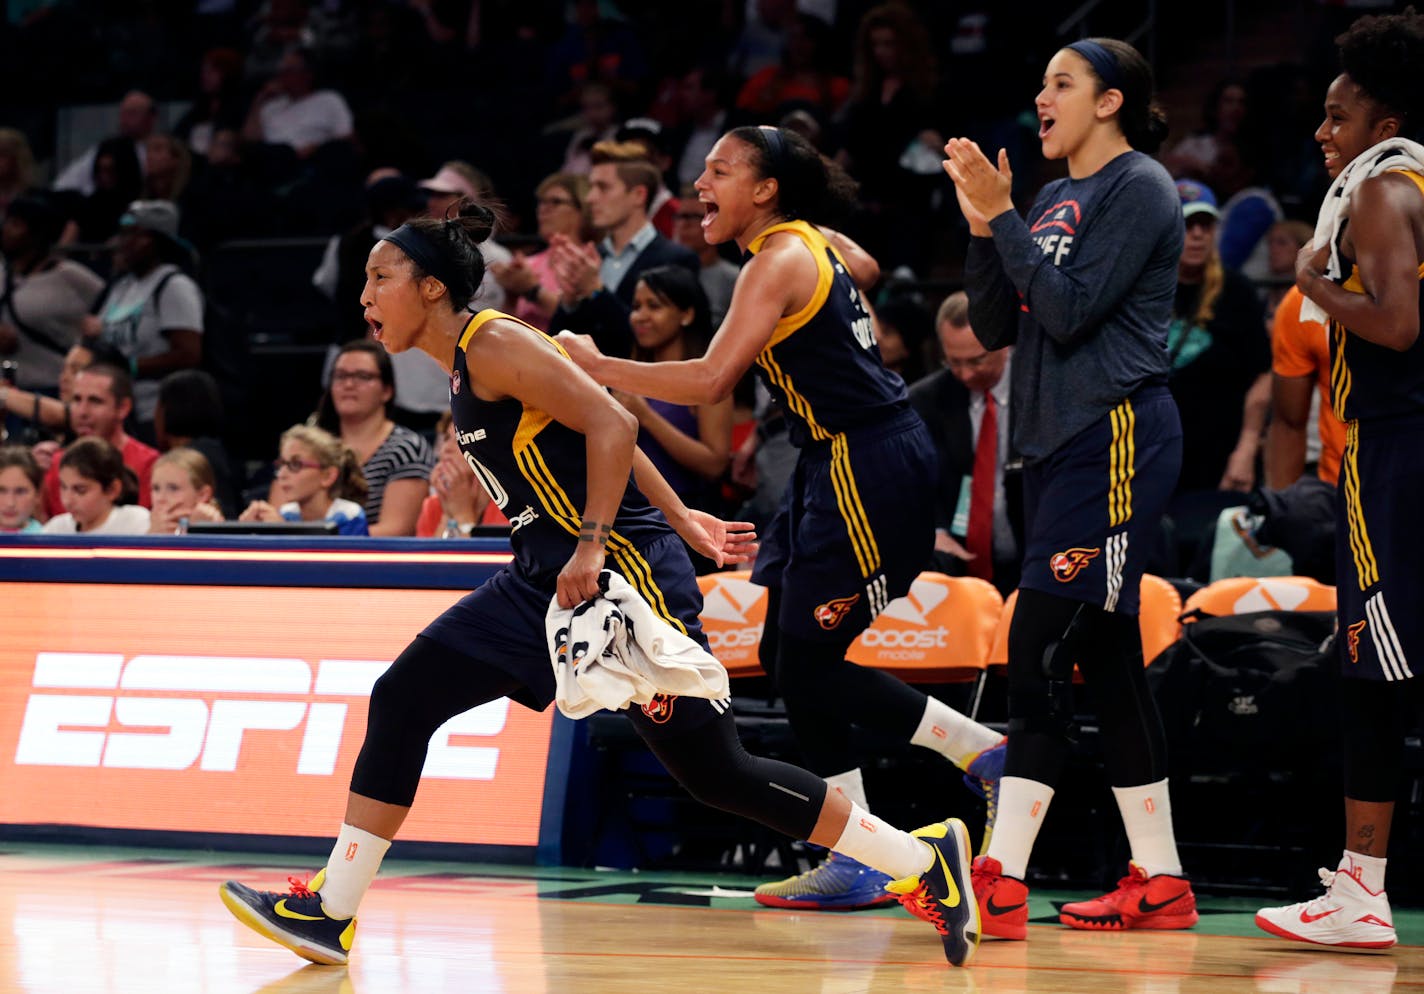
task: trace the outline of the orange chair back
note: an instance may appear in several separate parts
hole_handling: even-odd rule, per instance
[[[935,572],[924,572],[915,580],[908,595],[891,602],[868,629],[851,644],[847,658],[861,665],[884,669],[909,680],[921,682],[948,682],[976,679],[984,669],[1003,607],[1002,597],[989,582],[973,577],[951,577]]]
[[[1184,610],[1188,612],[1199,609],[1207,615],[1224,616],[1271,610],[1336,611],[1336,589],[1307,577],[1291,576],[1266,578],[1238,577],[1219,580],[1195,592],[1187,599]]]
[[[758,649],[765,622],[767,606],[767,588],[749,582],[750,570],[708,573],[697,578],[704,600],[701,621],[713,655],[724,665],[731,677],[765,676],[758,657]]]

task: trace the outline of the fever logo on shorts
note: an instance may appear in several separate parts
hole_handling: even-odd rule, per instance
[[[650,720],[657,724],[665,724],[672,716],[677,695],[657,694],[646,704],[642,705],[642,711]]]
[[[1071,548],[1050,557],[1049,567],[1055,579],[1064,583],[1071,582],[1094,559],[1100,555],[1100,548]]]
[[[1347,631],[1347,647],[1351,664],[1359,663],[1358,654],[1361,635],[1369,621],[1365,619],[1348,626]]]
[[[461,372],[457,369],[452,371],[450,381],[450,390],[452,395],[459,395],[461,387]]]
[[[860,598],[859,593],[846,597],[836,598],[816,607],[813,612],[814,618],[824,630],[833,630],[841,623],[854,605]]]

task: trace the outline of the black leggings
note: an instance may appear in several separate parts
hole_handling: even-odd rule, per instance
[[[1093,698],[1099,720],[1105,766],[1113,786],[1127,787],[1159,782],[1167,777],[1166,743],[1161,719],[1145,682],[1138,617],[1108,612],[1096,606],[1021,587],[1010,628],[1008,669],[1010,730],[1004,775],[1022,777],[1055,787],[1067,758],[1073,711],[1072,673],[1076,663]]]
[[[377,681],[371,695],[366,736],[352,775],[351,791],[384,803],[406,807],[413,804],[431,735],[450,718],[499,697],[515,695],[526,688],[516,677],[422,636],[416,638]],[[674,722],[686,723],[685,731],[675,724],[657,726],[635,719],[634,725],[663,765],[694,797],[712,806],[759,821],[796,839],[809,838],[819,817],[827,789],[824,781],[796,767],[747,754],[740,743],[730,709],[717,710],[707,701],[682,698],[674,712]]]
[[[1402,681],[1382,681],[1348,678],[1340,681],[1344,710],[1344,793],[1347,798],[1368,803],[1392,803],[1398,798],[1404,771],[1405,737],[1419,719],[1424,698],[1420,677]]]
[[[772,676],[785,703],[789,723],[809,769],[823,778],[858,768],[861,762],[848,730],[855,724],[908,743],[917,729],[926,709],[926,695],[885,671],[859,666],[845,657],[858,632],[850,632],[833,642],[811,641],[780,630],[776,621],[780,604],[780,588],[769,588],[766,622],[759,651],[763,668]]]

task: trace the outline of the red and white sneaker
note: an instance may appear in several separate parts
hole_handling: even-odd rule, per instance
[[[1255,924],[1266,932],[1289,939],[1333,946],[1368,948],[1387,948],[1396,944],[1397,938],[1387,897],[1384,891],[1371,892],[1343,867],[1336,870],[1321,868],[1319,872],[1321,882],[1326,888],[1325,894],[1310,901],[1284,907],[1262,909],[1255,915]]]
[[[1028,906],[1028,888],[1022,880],[1003,875],[1000,861],[991,857],[982,855],[973,860],[971,877],[975,895],[979,908],[982,934],[1010,940],[1025,940],[1027,936]]]
[[[1187,878],[1163,874],[1148,876],[1142,866],[1129,862],[1129,875],[1119,880],[1116,890],[1095,899],[1065,904],[1060,911],[1060,922],[1073,928],[1087,930],[1184,929],[1193,927],[1198,921],[1194,895]]]

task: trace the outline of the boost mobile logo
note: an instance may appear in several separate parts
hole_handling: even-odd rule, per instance
[[[347,725],[348,703],[331,698],[368,697],[376,680],[390,663],[365,660],[320,660],[314,668],[303,659],[150,655],[140,655],[126,661],[122,653],[37,653],[32,685],[13,761],[18,765],[230,772],[237,769],[247,731],[302,731],[295,772],[316,776],[333,775]],[[449,720],[433,737],[423,775],[451,779],[493,780],[499,756],[499,747],[454,745],[452,736],[497,736],[507,723],[508,699],[500,699]],[[249,757],[264,741],[259,737],[248,742]]]
[[[705,596],[701,615],[709,645],[714,653],[724,649],[744,648],[758,645],[763,629],[763,624],[751,622],[748,616],[759,603],[764,605],[767,592],[766,588],[741,579],[721,579]]]

